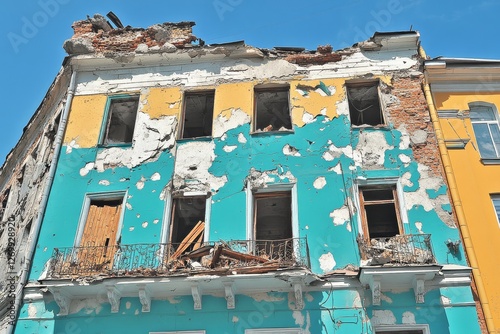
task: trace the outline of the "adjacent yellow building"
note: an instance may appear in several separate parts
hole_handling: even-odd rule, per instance
[[[437,58],[425,62],[426,83],[425,88],[432,119],[440,145],[440,150],[448,179],[455,210],[458,217],[464,244],[477,288],[485,323],[489,333],[500,333],[500,285],[498,281],[500,274],[500,267],[498,263],[500,248],[500,129],[499,125],[500,115],[500,61],[473,59]]]

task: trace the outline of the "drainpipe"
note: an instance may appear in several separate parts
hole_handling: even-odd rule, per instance
[[[469,231],[458,190],[452,167],[450,158],[445,144],[444,139],[433,100],[429,84],[426,79],[423,86],[425,96],[429,107],[430,116],[434,127],[439,149],[448,183],[450,192],[458,221],[464,244],[472,270],[473,277],[475,282],[483,311],[487,328],[489,333],[496,333],[491,312],[481,276],[478,266],[474,249],[471,240]],[[420,45],[419,50],[419,54],[422,59],[427,59],[426,53]]]
[[[36,220],[33,225],[32,237],[31,241],[28,245],[24,264],[16,291],[14,309],[16,313],[16,321],[18,320],[18,316],[22,302],[24,288],[28,280],[28,274],[31,268],[32,258],[37,245],[38,237],[45,211],[46,206],[56,170],[59,155],[62,145],[66,124],[76,85],[76,72],[71,66],[71,75],[70,84],[68,88],[66,102],[54,142],[54,151],[45,188],[42,194],[40,205],[40,210]],[[14,332],[15,322],[13,324],[9,324],[7,328],[7,334],[11,334]]]

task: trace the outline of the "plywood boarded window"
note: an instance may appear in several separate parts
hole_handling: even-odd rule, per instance
[[[128,144],[132,143],[137,112],[139,101],[139,96],[128,96],[124,97],[111,97],[108,105],[106,125],[102,143],[105,145],[122,144]]]
[[[353,125],[369,125],[374,126],[384,124],[384,120],[379,96],[378,80],[374,82],[352,83],[347,83],[346,87],[351,123]]]
[[[215,91],[211,90],[212,91],[198,92],[186,92],[184,96],[184,102],[183,123],[182,132],[180,137],[185,139],[190,138],[203,137],[212,135],[212,128],[213,114]]]
[[[397,199],[396,186],[371,186],[359,188],[360,197],[361,213],[362,217],[364,234],[366,238],[377,238],[392,237],[402,233],[401,221]]]
[[[172,215],[170,231],[170,241],[174,246],[184,242],[189,235],[193,235],[197,240],[189,240],[194,241],[199,242],[203,241],[203,233],[192,234],[193,229],[197,226],[199,222],[205,222],[206,202],[206,196],[197,196],[195,197],[191,197],[175,198],[173,201]]]
[[[255,250],[258,255],[268,255],[275,258],[285,254],[279,254],[279,244],[283,244],[283,239],[292,239],[292,214],[291,191],[283,191],[285,192],[259,193],[254,195],[254,230]]]
[[[255,88],[254,94],[255,96],[255,111],[254,130],[258,132],[277,131],[281,131],[292,130],[292,126],[290,113],[289,94],[289,86],[284,87],[268,88]]]

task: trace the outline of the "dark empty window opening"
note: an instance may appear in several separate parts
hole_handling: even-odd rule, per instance
[[[184,112],[183,125],[181,137],[184,139],[200,137],[207,137],[212,135],[213,107],[214,109],[214,91],[210,91],[208,92],[198,92],[194,93],[186,92],[184,98]]]
[[[128,96],[119,98],[113,97],[110,102],[107,117],[106,128],[105,130],[103,143],[104,145],[123,144],[128,144],[132,143],[137,112],[139,101],[139,96]]]
[[[8,188],[0,197],[0,223],[3,219],[3,218],[8,201],[10,192],[10,188]]]
[[[351,84],[347,84],[346,88],[349,107],[350,117],[352,125],[369,125],[374,126],[384,124],[384,121],[381,108],[378,87],[378,82],[371,82],[373,83]]]
[[[255,131],[259,132],[292,130],[289,99],[289,87],[280,87],[282,88],[255,89]]]
[[[205,222],[206,201],[206,197],[202,196],[198,196],[196,197],[175,198],[173,202],[170,238],[170,242],[175,246],[183,242],[188,235],[192,232],[199,222]],[[196,238],[200,243],[203,239],[203,233],[200,233]]]
[[[379,238],[392,237],[401,234],[400,214],[397,201],[396,188],[384,186],[386,187],[368,187],[360,188],[360,198],[364,232],[367,238]]]

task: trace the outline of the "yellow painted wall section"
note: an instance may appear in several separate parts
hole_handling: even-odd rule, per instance
[[[213,116],[214,120],[220,115],[228,119],[230,118],[233,109],[240,109],[252,118],[253,118],[253,88],[256,83],[250,82],[241,83],[223,84],[216,87],[214,106],[214,112]]]
[[[173,87],[169,88],[150,88],[144,95],[141,102],[142,106],[142,111],[148,114],[152,119],[156,119],[162,116],[170,116],[175,115],[178,119],[180,118],[183,94],[179,87]]]
[[[76,96],[73,98],[67,126],[64,140],[64,144],[66,145],[73,141],[80,147],[85,148],[95,147],[97,145],[105,109],[107,99],[107,95],[86,95],[84,96]]]
[[[486,165],[481,162],[474,133],[470,119],[441,118],[440,122],[445,140],[456,139],[471,139],[464,149],[448,150],[462,205],[470,235],[471,243],[475,252],[479,269],[492,316],[496,332],[500,333],[500,286],[497,281],[500,276],[500,267],[498,263],[498,249],[493,248],[500,244],[500,228],[490,195],[495,194],[500,194],[500,164]],[[437,110],[469,110],[468,102],[487,102],[495,105],[500,111],[500,92],[494,92],[482,93],[472,92],[470,93],[434,93],[434,99]]]

